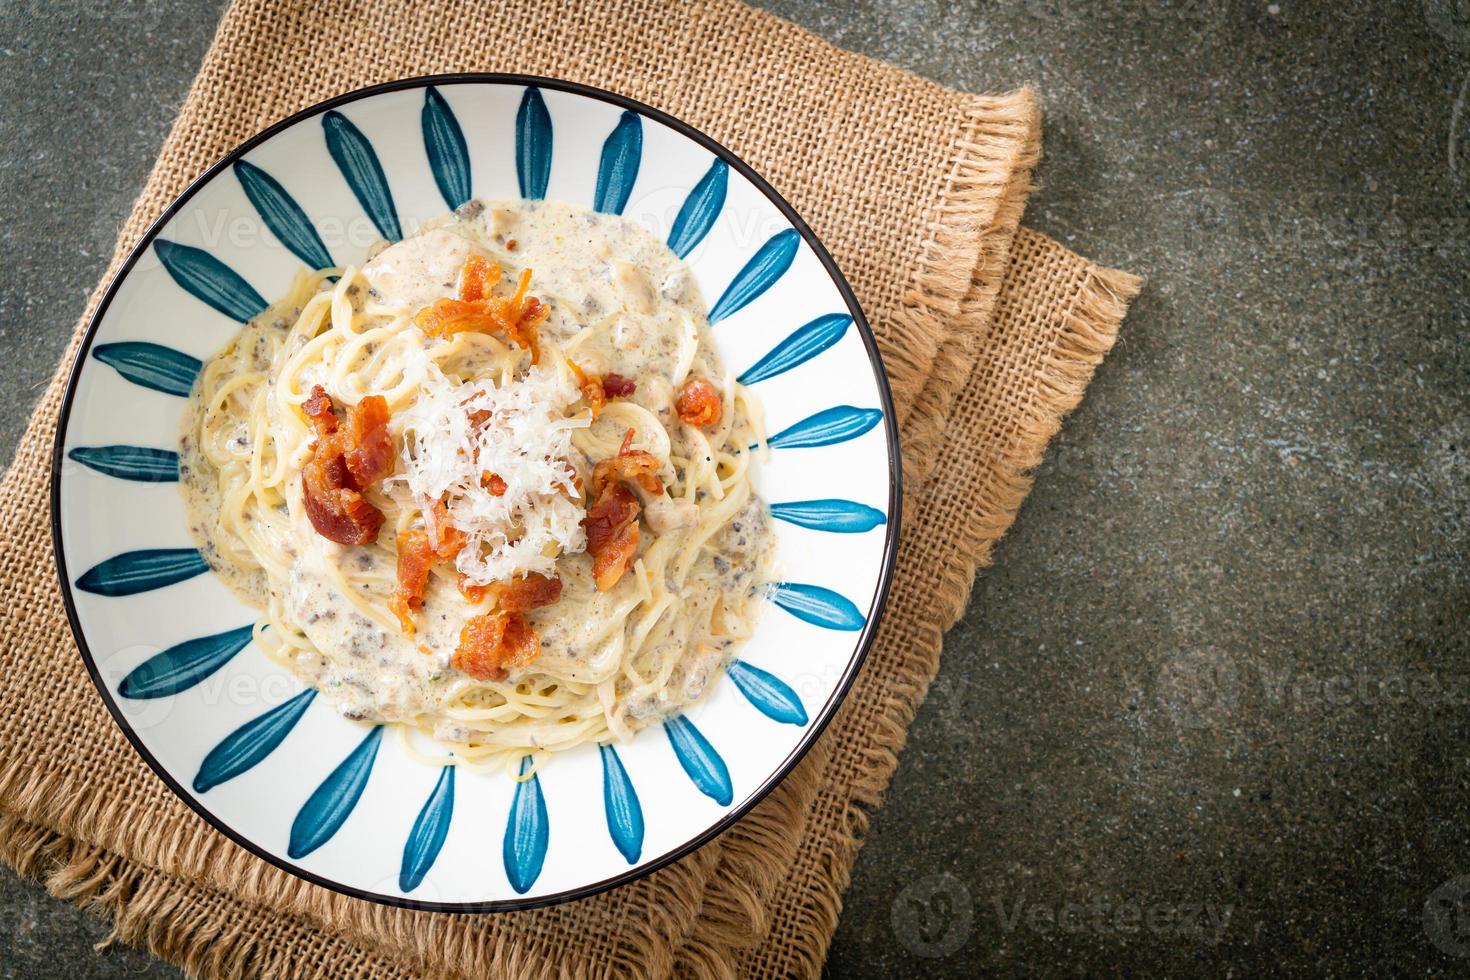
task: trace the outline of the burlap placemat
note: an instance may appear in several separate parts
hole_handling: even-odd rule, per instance
[[[494,916],[449,916],[389,909],[312,887],[252,857],[198,820],[145,767],[112,724],[74,652],[51,565],[46,487],[64,364],[38,407],[0,490],[0,579],[9,589],[0,660],[0,856],[70,900],[108,910],[121,936],[203,975],[653,975],[737,971],[768,976],[815,973],[823,960],[866,817],[887,783],[913,711],[937,665],[942,631],[961,613],[974,571],[1013,517],[1041,451],[1113,339],[1137,280],[1096,267],[1041,236],[1016,231],[1038,149],[1038,115],[1030,93],[970,97],[833,47],[782,21],[732,2],[481,5],[447,0],[422,4],[318,3],[300,9],[250,1],[232,6],[119,243],[112,268],[186,182],[249,134],[310,103],[364,84],[433,71],[516,70],[597,84],[647,101],[714,135],[764,174],[810,222],[849,278],[879,338],[903,431],[907,493],[898,571],[880,636],[843,711],[800,768],[742,822],[688,859],[616,892],[551,909]]]

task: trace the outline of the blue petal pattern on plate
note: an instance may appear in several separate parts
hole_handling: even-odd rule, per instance
[[[637,113],[624,110],[617,125],[605,141],[601,155],[594,196],[594,209],[600,212],[621,214],[629,199],[640,168],[642,149],[642,125]]]
[[[736,275],[709,313],[708,321],[712,325],[735,313],[757,298],[782,277],[792,264],[800,243],[800,236],[795,229],[788,228],[772,236]]]
[[[253,287],[225,264],[202,249],[158,238],[154,243],[154,249],[162,264],[179,286],[212,308],[242,323],[247,322],[266,308],[268,304]]]
[[[523,780],[517,785],[503,840],[502,854],[507,876],[512,887],[519,895],[528,891],[540,874],[546,855],[549,838],[549,822],[545,803],[539,783],[539,775],[525,776],[532,764],[532,756],[522,757],[519,772]]]
[[[539,89],[533,86],[526,88],[516,116],[516,163],[519,187],[522,197],[530,199],[544,199],[549,182],[553,145],[553,134],[551,118]]]
[[[300,160],[320,160],[321,139],[356,202],[348,205],[334,174],[326,174],[330,193],[347,206],[346,221],[367,217],[383,238],[401,241],[409,216],[398,213],[393,189],[434,210],[435,192],[454,210],[479,194],[544,199],[549,192],[553,165],[572,152],[598,164],[591,204],[603,213],[626,214],[634,190],[661,187],[681,202],[665,241],[680,258],[712,261],[714,303],[708,312],[711,325],[736,317],[780,282],[772,302],[745,315],[750,325],[781,341],[751,349],[738,380],[747,386],[767,381],[780,423],[814,412],[773,435],[769,445],[782,450],[828,446],[861,437],[884,422],[882,410],[838,403],[881,404],[882,384],[869,385],[866,377],[824,381],[849,347],[820,363],[821,354],[846,342],[857,312],[846,313],[841,281],[832,282],[821,262],[799,262],[803,236],[743,180],[742,170],[691,141],[692,154],[661,159],[658,153],[643,154],[644,126],[639,113],[601,105],[589,116],[572,107],[573,93],[545,94],[552,84],[503,86],[492,100],[493,114],[484,119],[478,95],[454,83],[455,104],[482,138],[473,148],[486,150],[486,159],[475,159],[443,83],[410,94],[401,123],[353,105],[321,113],[320,135],[313,121],[300,128]],[[258,714],[233,728],[205,755],[191,784],[199,795],[247,773],[249,778],[210,799],[222,822],[247,834],[259,834],[258,815],[269,820],[263,840],[296,860],[305,859],[356,819],[337,846],[342,854],[363,846],[402,850],[396,893],[427,901],[440,883],[453,895],[461,892],[457,862],[436,863],[455,835],[482,833],[490,816],[472,811],[469,776],[453,766],[400,770],[393,745],[383,749],[383,727],[355,726],[351,737],[334,730],[351,748],[344,758],[326,754],[304,734],[285,744],[316,698],[318,691],[308,687],[283,704],[247,709]],[[168,344],[191,350],[199,345],[193,327],[215,328],[193,299],[240,323],[258,316],[287,283],[267,280],[239,246],[212,241],[209,248],[154,238],[147,243],[171,278],[151,272],[138,283],[185,308],[164,322],[102,320],[101,337],[138,337],[96,345],[91,355],[149,394],[119,386],[101,369],[78,371],[78,389],[100,383],[105,396],[121,394],[146,409],[141,418],[151,425],[156,408],[171,414],[178,404],[150,401],[152,391],[185,398],[202,370],[201,361]],[[515,894],[528,895],[546,873],[549,887],[567,880],[569,862],[586,862],[603,880],[640,865],[648,829],[638,790],[669,779],[687,804],[697,803],[670,773],[672,759],[655,743],[632,748],[598,745],[604,815],[609,837],[624,865],[602,844],[560,840],[558,853],[551,853],[547,789],[555,789],[563,835],[568,830],[561,804],[576,799],[595,808],[596,785],[563,786],[561,769],[548,770],[548,787],[542,787],[530,756],[519,761],[523,780],[495,792],[513,792],[501,847],[506,877]],[[727,667],[731,682],[758,715],[737,702],[731,730],[708,714],[702,730],[686,715],[667,719],[662,726],[679,765],[699,792],[727,809],[735,799],[731,764],[746,783],[748,765],[739,726],[789,734],[793,743],[813,724],[802,697],[826,704],[828,691],[795,690],[796,666],[777,675],[736,658]],[[192,610],[203,583],[193,583],[157,597],[169,614],[200,625],[172,634],[194,637],[152,653],[173,640],[160,641],[112,690],[127,706],[175,696],[197,710],[214,690],[250,662],[253,627],[224,628],[245,619],[199,620]],[[359,258],[359,247],[327,242],[311,215],[326,219],[325,198],[309,195],[292,152],[269,155],[270,169],[231,157],[229,175],[221,175],[234,211],[251,221],[259,219],[292,255],[316,269]],[[848,534],[871,532],[887,523],[885,511],[853,500],[821,495],[854,485],[847,464],[867,442],[844,451],[819,454],[779,453],[777,466],[813,470],[808,499],[780,501],[769,506],[772,517],[811,531]],[[209,570],[203,556],[193,548],[158,548],[116,554],[76,577],[71,601],[85,604],[89,621],[104,603],[110,616],[123,600],[88,596],[126,597],[182,582]],[[144,483],[178,482],[181,461],[169,432],[127,433],[130,444],[92,445],[110,437],[62,441],[69,459],[107,477]],[[834,589],[798,582],[776,582],[768,587],[773,603],[803,622],[786,626],[804,631],[807,623],[839,633],[801,635],[825,645],[865,629],[865,610]],[[302,804],[302,794],[262,803],[283,774],[300,767],[328,768],[334,757],[341,761]],[[728,226],[771,236],[720,258],[702,244],[726,232]],[[75,487],[88,494],[115,492],[88,472],[64,466],[65,498],[76,501]],[[817,297],[800,327],[780,312],[788,292]],[[359,868],[342,877],[342,885],[379,892],[383,869]],[[866,603],[870,594],[867,579],[800,577],[829,582]],[[684,833],[684,813],[658,809],[656,834]],[[505,885],[477,871],[491,905],[507,897]],[[843,490],[860,499],[881,499],[884,491],[863,479],[864,490]],[[253,794],[247,821],[237,823],[239,799]],[[567,779],[583,783],[584,766],[568,768]],[[378,788],[367,804],[361,801],[371,779]],[[516,183],[510,184],[509,162],[512,139]],[[187,763],[171,777],[188,783]],[[737,755],[729,765],[714,744]],[[92,390],[77,405],[98,405]],[[176,284],[192,297],[187,301],[172,293]],[[386,147],[381,158],[367,132]],[[92,554],[112,552],[100,540]],[[379,751],[389,753],[374,776]],[[334,715],[323,724],[350,725]],[[663,131],[648,148],[663,147]],[[420,112],[415,120],[412,103],[421,97]],[[558,190],[576,199],[577,187]],[[559,106],[554,122],[547,100]],[[183,209],[179,221],[198,217]],[[709,814],[700,803],[690,813]],[[154,733],[137,733],[151,744]]]
[[[204,759],[192,785],[195,793],[203,793],[250,769],[270,754],[294,727],[316,696],[316,689],[308,688],[288,701],[242,725],[219,743]]]
[[[741,384],[751,385],[786,372],[806,362],[840,341],[852,321],[850,314],[828,314],[817,318],[800,327],[763,357],[737,379]]]
[[[768,717],[779,722],[797,725],[806,725],[808,717],[800,698],[792,688],[770,673],[738,660],[733,660],[727,669],[727,673],[740,691],[755,707]]]
[[[471,168],[466,141],[457,119],[442,95],[433,87],[427,87],[425,97],[425,103],[421,113],[421,122],[425,147],[433,176],[442,195],[451,210],[456,209],[471,199]]]
[[[814,414],[790,426],[770,438],[768,442],[771,447],[784,449],[820,447],[838,443],[855,438],[872,429],[883,417],[880,409],[861,409],[850,406],[837,406]]]
[[[75,582],[76,587],[95,594],[112,597],[128,596],[164,587],[194,577],[208,570],[208,564],[200,553],[194,548],[178,549],[148,549],[126,552],[105,560],[83,573]]]
[[[303,858],[328,841],[340,828],[355,807],[368,781],[382,737],[383,725],[376,725],[358,745],[326,778],[307,800],[298,813],[291,827],[287,855],[296,860]]]
[[[67,453],[69,458],[105,475],[137,482],[177,482],[179,457],[174,451],[128,445],[112,445],[97,447],[78,447]]]
[[[323,127],[328,150],[358,201],[383,237],[390,241],[399,241],[402,235],[395,204],[382,166],[370,141],[340,112],[332,109],[323,116]]]
[[[681,258],[685,258],[709,232],[723,209],[728,190],[728,163],[716,157],[709,169],[690,192],[674,222],[667,240],[669,248]]]
[[[699,730],[681,714],[664,722],[665,731],[681,766],[699,790],[723,806],[728,806],[733,800],[733,787],[728,769],[723,759]]]
[[[637,793],[614,747],[608,743],[600,743],[599,750],[603,767],[603,795],[608,829],[615,846],[630,864],[635,864],[640,856],[645,832],[644,818]]]
[[[835,498],[775,503],[769,507],[772,516],[799,526],[822,531],[840,533],[857,533],[867,531],[886,522],[886,515],[878,509],[853,501]]]
[[[218,670],[250,642],[254,628],[248,625],[229,631],[184,641],[153,656],[136,667],[120,681],[118,690],[123,697],[133,699],[149,699],[174,695],[191,688]]]
[[[404,847],[399,879],[399,889],[404,892],[411,892],[421,883],[439,855],[449,830],[454,804],[455,765],[444,765],[432,793],[420,811]]]
[[[853,602],[832,590],[816,585],[780,582],[773,585],[771,591],[772,600],[779,606],[806,622],[825,628],[844,631],[853,631],[861,629],[865,623],[865,617]]]
[[[234,171],[246,194],[266,225],[277,238],[310,268],[321,269],[334,265],[328,250],[305,212],[281,185],[267,172],[243,159],[235,163]]]
[[[168,394],[187,396],[202,366],[199,360],[168,347],[147,342],[125,341],[98,345],[93,349],[92,355],[99,360],[112,366],[126,379],[135,384]]]

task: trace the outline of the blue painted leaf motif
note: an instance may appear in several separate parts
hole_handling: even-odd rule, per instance
[[[232,269],[204,250],[158,238],[154,243],[154,249],[164,267],[179,286],[212,308],[242,323],[247,322],[265,309],[267,304],[260,294]]]
[[[262,169],[242,159],[234,163],[234,170],[247,196],[272,234],[294,254],[313,270],[329,267],[335,264],[309,217],[278,181]]]
[[[624,111],[617,125],[603,144],[594,195],[594,211],[620,215],[626,206],[640,168],[642,152],[642,129],[640,117],[632,111]]]
[[[149,549],[126,552],[103,561],[82,574],[75,582],[77,588],[87,592],[110,597],[128,596],[160,588],[189,579],[208,570],[208,563],[195,548],[177,549]]]
[[[849,314],[828,314],[814,319],[796,330],[739,377],[740,384],[749,385],[771,378],[797,367],[834,345],[843,337],[852,320]]]
[[[778,722],[805,726],[808,716],[799,697],[791,687],[773,675],[736,659],[727,667],[727,672],[736,686],[751,703],[766,716]]]
[[[553,147],[553,132],[551,119],[540,90],[531,85],[525,91],[516,116],[516,166],[521,196],[528,199],[541,199],[545,197],[549,181]]]
[[[307,800],[298,813],[291,828],[287,853],[294,861],[303,858],[327,842],[340,828],[357,804],[368,781],[382,736],[383,725],[376,725],[359,744],[326,778]]]
[[[125,341],[99,345],[91,351],[95,358],[113,367],[127,380],[135,384],[168,394],[187,396],[202,366],[199,360],[168,347],[146,342]]]
[[[773,448],[807,448],[831,445],[858,437],[873,428],[883,417],[880,409],[860,409],[850,406],[837,406],[814,414],[803,420],[797,422],[770,438],[769,445]]]
[[[722,211],[727,196],[728,180],[728,166],[724,160],[716,157],[709,169],[691,191],[675,219],[667,241],[670,249],[683,259],[707,235]]]
[[[846,499],[831,498],[770,504],[769,510],[772,516],[796,525],[822,531],[838,533],[858,533],[867,531],[886,522],[886,514],[875,508]]]
[[[382,166],[370,141],[340,112],[332,109],[323,116],[323,127],[328,150],[358,201],[383,237],[390,241],[399,241],[402,235],[394,201]]]
[[[730,316],[750,303],[772,286],[791,266],[800,244],[800,237],[796,229],[786,229],[772,236],[756,253],[734,278],[709,313],[708,320],[712,325]]]
[[[160,652],[134,668],[119,684],[119,694],[128,699],[148,699],[174,695],[193,687],[222,667],[250,642],[253,629],[248,625],[230,631],[188,640]]]
[[[810,584],[784,583],[773,584],[771,596],[776,604],[804,621],[825,628],[844,631],[860,630],[865,624],[865,617],[853,602],[832,590]]]
[[[447,837],[453,811],[455,770],[455,765],[445,765],[432,792],[417,817],[404,847],[398,887],[404,892],[410,892],[417,888],[433,865]]]
[[[629,864],[635,864],[641,854],[645,828],[641,805],[635,789],[617,753],[611,744],[602,742],[599,746],[603,768],[603,795],[608,829],[614,843]]]
[[[435,87],[426,88],[425,104],[420,116],[424,142],[431,169],[440,192],[451,210],[456,209],[471,199],[471,170],[466,140],[457,120],[448,104]]]
[[[519,894],[523,894],[530,889],[541,872],[547,850],[549,837],[549,822],[545,802],[539,783],[539,774],[524,778],[532,763],[532,757],[528,755],[522,758],[519,771],[523,779],[516,788],[503,840],[502,856],[508,878],[514,890]]]
[[[314,699],[317,690],[308,688],[288,701],[242,725],[219,743],[204,759],[192,785],[195,793],[204,793],[254,767],[271,753],[294,727]]]
[[[78,447],[67,453],[69,458],[105,475],[136,482],[177,482],[179,457],[174,451],[127,445],[112,445],[97,447]]]
[[[727,766],[720,755],[697,728],[681,714],[664,722],[665,731],[681,766],[699,790],[723,806],[728,806],[733,800],[733,787]]]

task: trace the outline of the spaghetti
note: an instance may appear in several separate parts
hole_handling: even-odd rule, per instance
[[[767,510],[752,488],[750,465],[765,447],[759,408],[718,362],[693,275],[671,251],[632,221],[555,203],[519,200],[471,203],[357,267],[302,272],[284,296],[207,362],[194,389],[181,434],[181,480],[194,536],[211,565],[240,596],[263,611],[255,641],[353,719],[400,724],[413,751],[427,761],[484,767],[630,735],[698,700],[755,626],[775,549]],[[391,440],[391,455],[366,466],[375,440]]]

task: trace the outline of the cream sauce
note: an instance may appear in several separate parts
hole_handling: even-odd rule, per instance
[[[674,411],[674,394],[695,363],[721,387],[726,382],[709,338],[702,297],[689,270],[665,245],[632,221],[550,201],[473,201],[420,234],[379,251],[362,269],[370,289],[354,303],[413,312],[455,292],[459,273],[470,253],[498,261],[506,274],[497,292],[509,291],[522,268],[533,268],[532,293],[551,305],[541,337],[589,372],[622,374],[638,383],[630,402],[658,418],[667,433],[640,430],[636,445],[679,460],[702,452]],[[299,476],[286,484],[287,539],[278,543],[291,562],[289,575],[272,583],[232,529],[224,527],[219,471],[199,445],[206,409],[197,388],[181,435],[181,481],[194,537],[214,570],[246,601],[263,608],[273,595],[288,622],[307,638],[290,666],[352,719],[414,722],[453,742],[472,737],[474,724],[450,721],[444,711],[471,683],[449,663],[465,621],[482,611],[460,599],[450,570],[436,572],[414,637],[395,629],[385,603],[394,581],[394,558],[384,543],[359,547],[338,546],[313,532],[300,501]],[[699,699],[741,639],[722,630],[722,608],[758,604],[773,556],[773,537],[765,505],[753,496],[699,548],[680,584],[666,582],[677,607],[647,628],[640,659],[678,661],[658,692],[620,698],[614,710],[641,726]],[[629,573],[608,593],[595,590],[586,554],[566,554],[556,564],[565,587],[562,600],[529,616],[541,638],[542,656],[519,675],[593,684],[613,676],[633,628],[626,613],[639,604],[641,584]],[[273,379],[287,353],[282,342],[301,311],[300,297],[253,320],[209,365],[219,380],[250,377],[223,410],[225,415]],[[678,536],[670,551],[679,551],[695,503],[661,498],[646,500],[642,554],[659,538]],[[605,411],[585,436],[599,452],[574,452],[571,462],[585,478],[596,460],[615,451],[631,409]],[[230,451],[248,455],[253,434],[246,415],[203,431],[229,432]],[[483,371],[473,344],[444,368],[469,381]],[[384,616],[369,618],[341,592],[340,582],[352,581]],[[679,475],[666,466],[665,482]]]

